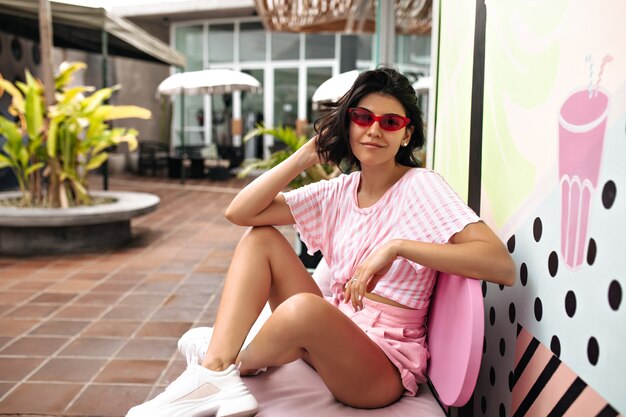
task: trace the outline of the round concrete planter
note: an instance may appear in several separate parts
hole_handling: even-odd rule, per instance
[[[128,241],[131,237],[130,219],[154,211],[160,202],[159,197],[151,194],[132,192],[92,192],[93,196],[115,199],[112,203],[61,209],[57,208],[28,208],[0,207],[0,254],[11,255],[34,255],[100,251],[116,247]],[[19,192],[1,192],[0,199],[19,197]]]

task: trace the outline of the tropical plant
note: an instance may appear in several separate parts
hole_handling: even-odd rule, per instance
[[[21,192],[20,206],[66,207],[94,203],[88,192],[88,172],[100,167],[108,158],[110,149],[125,141],[132,152],[137,146],[136,129],[110,128],[109,121],[124,118],[151,118],[150,110],[135,106],[116,106],[105,103],[119,87],[105,88],[98,90],[85,86],[69,86],[74,73],[87,67],[84,63],[63,63],[55,79],[55,100],[46,110],[43,85],[26,70],[26,82],[11,83],[0,76],[0,97],[6,92],[13,98],[8,111],[15,120],[10,120],[0,115],[0,135],[5,136],[6,141],[0,154],[0,168],[9,167],[15,172]]]
[[[262,124],[258,124],[255,128],[247,133],[243,139],[244,142],[256,136],[267,134],[271,135],[276,139],[284,144],[284,148],[276,150],[270,154],[269,158],[262,160],[257,160],[246,163],[238,175],[241,178],[246,176],[255,170],[265,170],[270,169],[279,164],[286,159],[306,143],[308,139],[305,135],[298,135],[294,129],[290,127],[281,126],[274,128],[266,128]],[[310,183],[325,179],[329,179],[337,175],[339,172],[338,168],[333,168],[325,164],[316,164],[291,181],[289,185],[292,188],[297,188]]]

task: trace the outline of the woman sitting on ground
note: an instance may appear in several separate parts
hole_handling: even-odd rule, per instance
[[[425,378],[428,356],[425,325],[429,302],[438,270],[506,285],[513,285],[516,271],[510,255],[498,237],[469,209],[439,174],[420,167],[412,154],[424,144],[423,126],[415,92],[406,77],[387,67],[361,73],[352,87],[316,125],[318,135],[282,163],[255,180],[234,197],[225,216],[237,225],[252,226],[237,245],[227,277],[213,332],[192,328],[178,344],[191,363],[185,372],[155,399],[131,409],[127,416],[253,416],[259,406],[240,378],[270,366],[279,366],[303,357],[318,373],[338,401],[356,408],[379,408],[397,401],[403,395],[414,395]],[[272,226],[294,224],[310,251],[321,250],[332,272],[331,297],[326,299],[285,238]],[[287,192],[281,192],[293,178],[320,161],[354,167],[354,172]],[[267,301],[273,312],[246,349],[241,351],[245,338]]]

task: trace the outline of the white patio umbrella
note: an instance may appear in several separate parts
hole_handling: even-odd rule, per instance
[[[356,70],[342,73],[332,77],[323,82],[316,90],[312,97],[313,108],[317,108],[320,103],[333,101],[333,102],[338,100],[351,88],[359,74],[360,73]]]
[[[230,93],[236,91],[243,91],[260,92],[262,89],[260,82],[252,76],[242,72],[226,69],[210,69],[206,70],[178,73],[171,75],[160,83],[157,90],[160,95],[189,95],[222,94]]]
[[[421,77],[414,83],[412,85],[416,92],[420,93],[421,92],[425,92],[429,91],[432,85],[432,78],[429,76],[423,76],[425,77]]]
[[[157,88],[158,95],[174,96],[181,95],[181,147],[183,151],[181,158],[181,183],[184,182],[185,137],[184,130],[184,99],[185,95],[202,95],[225,94],[231,93],[235,91],[241,91],[258,92],[262,91],[261,83],[251,75],[241,72],[228,69],[208,69],[210,70],[193,71],[173,74],[161,82]]]

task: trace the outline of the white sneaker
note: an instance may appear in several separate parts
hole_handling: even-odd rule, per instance
[[[213,332],[213,327],[197,327],[189,330],[178,340],[178,350],[186,359],[188,366],[192,364],[201,364],[206,354]],[[256,375],[267,370],[267,368],[265,367],[255,371],[255,372],[250,375]]]
[[[192,364],[200,364],[206,355],[207,350],[212,336],[213,331],[213,327],[197,327],[189,330],[178,340],[178,350],[186,359],[188,366]]]
[[[129,410],[126,417],[203,417],[207,416],[226,417],[247,417],[255,415],[259,409],[258,403],[241,379],[235,364],[220,372],[212,371],[196,364],[192,364],[158,396],[149,401],[134,407]]]

